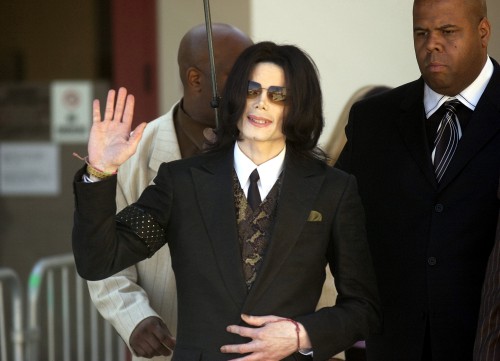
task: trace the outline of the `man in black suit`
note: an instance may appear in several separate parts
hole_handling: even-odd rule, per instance
[[[500,66],[486,54],[490,31],[484,0],[415,0],[413,10],[414,47],[422,78],[386,93],[354,104],[346,130],[348,141],[336,165],[356,176],[367,219],[367,233],[380,293],[383,316],[383,332],[367,339],[367,360],[383,361],[458,360],[471,361],[483,280],[487,261],[493,245],[499,204],[496,194],[498,186],[500,159]]]
[[[161,165],[154,185],[147,188],[137,202],[115,215],[114,195],[117,169],[134,151],[145,127],[141,125],[130,135],[134,98],[121,88],[114,107],[115,91],[110,91],[102,121],[98,101],[94,105],[94,119],[89,140],[87,166],[75,176],[76,206],[73,245],[78,272],[86,279],[96,279],[106,277],[151,255],[168,242],[178,291],[178,321],[177,340],[169,339],[165,344],[174,349],[173,360],[228,360],[243,356],[242,360],[308,360],[325,360],[377,329],[379,324],[378,297],[364,226],[364,215],[354,177],[328,166],[324,155],[315,147],[323,126],[322,97],[315,66],[306,54],[296,47],[264,42],[250,47],[241,54],[227,79],[220,124],[217,130],[217,140],[211,151],[203,155]],[[332,270],[339,295],[336,305],[315,311],[325,277],[325,267],[328,262]]]
[[[499,214],[497,227],[495,244],[489,259],[482,293],[482,298],[479,317],[479,321],[474,350],[474,361],[494,361],[500,359],[500,211]],[[500,185],[498,191],[498,197],[500,201]]]

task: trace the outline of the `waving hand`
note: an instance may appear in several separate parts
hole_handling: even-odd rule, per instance
[[[132,94],[127,95],[127,90],[124,88],[119,88],[117,96],[115,90],[109,90],[106,105],[103,119],[102,120],[99,100],[94,100],[93,105],[93,123],[91,128],[88,146],[89,162],[92,166],[106,173],[114,173],[120,165],[133,155],[142,136],[146,123],[139,124],[132,133],[131,130],[135,100]]]

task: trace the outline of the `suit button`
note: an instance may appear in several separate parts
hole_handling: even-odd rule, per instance
[[[434,210],[435,208],[435,211],[439,213],[443,212],[444,208],[443,204],[438,203],[437,205],[436,203]]]
[[[432,266],[436,265],[437,261],[436,258],[431,256],[432,257],[429,257],[427,261],[430,266]]]

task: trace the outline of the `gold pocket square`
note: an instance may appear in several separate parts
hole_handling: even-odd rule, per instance
[[[310,222],[321,222],[322,220],[322,215],[320,212],[313,210],[312,210],[309,215],[307,221]]]

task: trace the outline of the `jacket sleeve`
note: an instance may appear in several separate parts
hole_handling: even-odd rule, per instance
[[[116,176],[96,183],[85,183],[81,181],[84,171],[83,167],[76,175],[73,183],[75,199],[74,222],[72,236],[73,251],[78,274],[88,280],[97,280],[106,278],[152,255],[151,249],[137,234],[136,230],[115,221],[116,205],[115,199],[116,191]]]
[[[170,253],[168,247],[164,247],[151,258],[133,265],[105,279],[98,281],[88,281],[88,287],[90,295],[95,306],[103,317],[112,324],[115,329],[133,352],[130,346],[130,336],[139,323],[149,317],[157,317],[163,320],[173,335],[175,336],[177,316],[177,307],[175,279],[171,266]],[[165,159],[178,159],[178,155],[172,156],[172,151],[178,151],[177,146],[173,146],[165,140],[173,138],[167,131],[172,121],[172,111],[149,124],[135,154],[120,167],[116,192],[116,203],[118,212],[137,200],[142,192],[151,182],[157,172],[150,168],[152,153],[161,152]]]
[[[158,317],[166,323],[170,331],[175,335],[176,323],[176,297],[175,280],[169,259],[164,259],[170,257],[168,248],[163,249],[151,258],[129,267],[109,277],[99,281],[88,281],[88,287],[91,298],[95,306],[104,319],[110,322],[121,337],[126,343],[133,354],[134,352],[130,345],[130,336],[139,323],[149,317]],[[131,173],[129,167],[121,167],[118,182],[116,201],[117,207],[120,211],[132,202],[129,198],[136,199],[138,186],[142,186],[142,180],[137,180],[138,175]],[[155,310],[154,304],[162,301],[168,302],[168,305],[163,305]],[[159,315],[162,309],[172,310],[163,315]],[[162,275],[156,275],[159,271]]]
[[[485,280],[483,286],[478,327],[476,335],[474,350],[474,361],[485,361],[493,359],[495,354],[500,354],[500,261],[500,212],[499,214],[495,244],[490,256],[486,271]],[[500,187],[498,194],[500,200]]]
[[[148,296],[143,288],[137,284],[137,270],[135,265],[127,268],[108,278],[98,281],[88,281],[89,292],[93,303],[103,318],[110,322],[115,329],[128,346],[131,352],[134,352],[130,346],[130,335],[139,323],[146,318],[152,316],[161,318],[157,312],[150,306]]]

